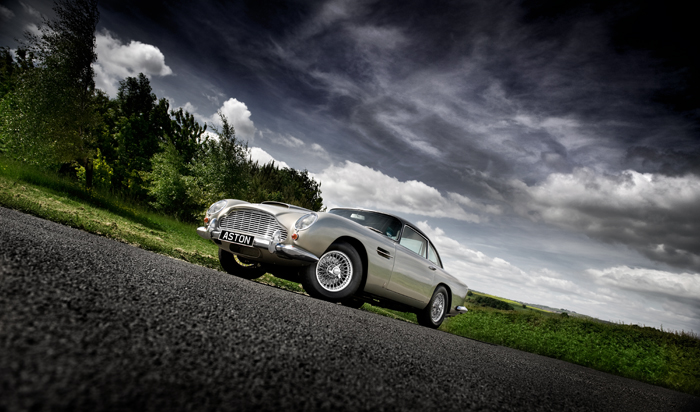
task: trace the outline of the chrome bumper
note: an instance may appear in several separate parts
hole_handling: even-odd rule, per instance
[[[253,247],[265,250],[272,254],[277,254],[282,257],[294,260],[299,260],[312,263],[316,263],[319,259],[316,255],[298,246],[282,244],[279,240],[279,236],[276,232],[273,236],[273,240],[256,238],[255,237]],[[219,230],[210,230],[206,227],[197,227],[197,234],[204,239],[209,240],[218,239],[220,232]],[[231,242],[221,241],[227,243]]]
[[[458,315],[463,314],[468,312],[468,309],[466,307],[462,306],[457,306],[453,309],[458,313],[452,313],[451,311],[445,314],[445,317],[453,317]]]

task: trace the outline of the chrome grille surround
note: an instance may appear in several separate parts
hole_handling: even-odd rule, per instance
[[[252,210],[234,210],[221,219],[219,225],[220,229],[247,233],[270,240],[273,236],[273,233],[278,229],[281,233],[280,241],[286,240],[288,232],[277,220],[273,215],[264,212]]]

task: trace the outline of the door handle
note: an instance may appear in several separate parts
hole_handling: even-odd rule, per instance
[[[436,267],[431,265],[427,267],[430,268],[428,269],[435,271],[436,269]]]

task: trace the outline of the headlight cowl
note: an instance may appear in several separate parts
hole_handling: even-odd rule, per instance
[[[221,200],[211,205],[209,209],[207,211],[207,215],[212,215],[219,212],[220,211],[225,207],[227,203],[226,200]]]
[[[295,225],[295,229],[299,231],[304,230],[311,226],[318,219],[318,215],[315,213],[310,213],[301,217],[296,221]]]

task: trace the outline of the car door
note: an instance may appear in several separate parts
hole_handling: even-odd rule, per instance
[[[435,265],[427,260],[429,241],[409,225],[405,225],[401,238],[396,247],[394,268],[387,289],[423,303],[427,303],[431,298],[433,282],[435,271]]]

